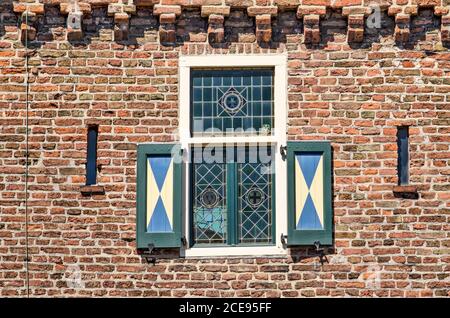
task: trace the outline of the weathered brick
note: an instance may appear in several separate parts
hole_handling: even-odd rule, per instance
[[[293,0],[191,0],[149,0],[119,1],[90,0],[80,2],[80,28],[66,27],[69,5],[49,2],[25,16],[40,23],[16,24],[31,1],[16,4],[0,3],[0,9],[5,20],[0,29],[0,284],[0,296],[26,296],[24,256],[26,242],[24,237],[25,171],[28,171],[28,241],[31,260],[29,268],[31,296],[96,297],[180,297],[199,296],[222,297],[374,297],[448,297],[448,272],[450,268],[449,183],[449,118],[450,82],[448,78],[450,30],[449,1],[398,1],[381,3],[381,29],[366,27],[369,8],[363,1]],[[155,249],[156,265],[148,264],[136,247],[136,148],[139,143],[175,142],[179,120],[179,59],[180,55],[279,54],[287,56],[287,138],[291,141],[331,140],[333,151],[333,246],[324,250],[328,262],[321,264],[314,247],[289,247],[287,256],[182,258],[178,249]],[[410,186],[397,186],[397,126],[410,125]],[[86,186],[86,142],[87,126],[99,125],[97,185]],[[80,273],[84,288],[69,287],[73,272]],[[27,140],[24,114],[28,114],[28,169],[25,168]],[[29,55],[28,64],[30,86],[26,87],[25,53]],[[408,196],[403,193],[409,187],[417,190],[417,196]],[[74,42],[64,39],[67,32],[76,35]],[[368,286],[373,276],[379,277],[379,284]],[[25,50],[23,40],[28,31],[29,47]],[[300,43],[303,29],[306,44]]]

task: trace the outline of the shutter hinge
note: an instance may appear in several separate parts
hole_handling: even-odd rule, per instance
[[[187,240],[185,236],[181,237],[181,242],[184,247],[188,246],[187,245]]]
[[[280,153],[282,157],[282,160],[285,160],[287,155],[287,146],[284,146],[280,145]]]
[[[326,257],[325,252],[325,248],[322,247],[321,249],[320,245],[321,245],[320,241],[315,241],[314,244],[316,251],[319,255],[319,257],[321,265],[323,265],[325,261],[328,263],[328,259]]]
[[[148,244],[148,250],[145,250],[143,254],[143,255],[145,259],[148,263],[152,263],[154,265],[156,262],[156,256],[153,255],[154,247],[155,247],[154,244]]]
[[[284,235],[282,232],[281,237],[281,242],[284,248],[287,244],[287,241],[288,235]]]

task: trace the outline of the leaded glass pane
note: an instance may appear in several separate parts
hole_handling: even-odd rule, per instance
[[[194,190],[193,203],[193,209],[194,243],[221,244],[226,243],[227,239],[227,205],[226,200],[226,164],[219,161],[221,160],[212,160],[220,162],[205,162],[201,157],[197,158],[196,154],[202,154],[202,149],[198,149],[197,153],[194,149],[193,172],[193,186]]]
[[[191,104],[192,110],[192,132],[194,136],[209,135],[221,135],[227,132],[227,135],[258,134],[268,135],[272,133],[274,128],[273,111],[273,69],[245,69],[243,70],[192,70],[192,82]]]
[[[272,191],[274,174],[273,173],[274,163],[270,147],[260,146],[258,150],[254,147],[247,149],[247,155],[244,163],[238,163],[238,241],[241,243],[272,243],[272,214],[273,200]]]

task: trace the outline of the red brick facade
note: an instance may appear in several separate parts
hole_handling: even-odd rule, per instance
[[[371,16],[370,1],[286,0],[154,0],[116,1],[86,0],[74,11],[82,15],[82,29],[66,25],[70,8],[60,0],[23,1],[19,4],[4,0],[0,7],[0,296],[22,296],[27,294],[26,245],[29,249],[28,276],[31,296],[257,296],[280,297],[329,296],[450,296],[450,69],[448,0],[397,0],[379,1],[379,28],[363,27]],[[173,141],[178,122],[178,59],[180,55],[264,53],[288,53],[288,140],[330,140],[333,148],[334,224],[334,246],[326,250],[328,262],[321,265],[313,248],[296,248],[286,257],[183,259],[170,252],[161,252],[155,265],[146,263],[135,249],[136,147],[137,143]],[[411,184],[417,187],[418,198],[392,192],[397,180],[396,126],[410,125]],[[99,166],[98,184],[104,188],[104,193],[80,193],[85,182],[86,132],[89,124],[99,124],[98,162]],[[28,197],[25,201],[26,135],[27,113],[29,154]],[[26,54],[28,54],[29,98],[28,112],[26,105]],[[22,12],[30,12],[28,23],[19,22]],[[25,203],[28,207],[28,241],[25,229]],[[23,46],[28,35],[28,50]]]

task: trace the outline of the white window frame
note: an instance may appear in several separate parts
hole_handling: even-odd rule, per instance
[[[179,60],[179,134],[181,146],[184,151],[183,172],[184,187],[183,192],[183,198],[182,235],[186,237],[187,246],[182,248],[180,254],[185,257],[251,256],[274,255],[286,255],[287,251],[281,240],[281,234],[287,235],[287,171],[286,162],[280,155],[280,146],[286,146],[287,124],[287,54],[241,55],[219,55],[181,56]],[[239,144],[254,144],[259,142],[270,143],[275,147],[275,205],[276,211],[275,220],[275,245],[267,246],[251,246],[201,247],[190,247],[190,207],[191,183],[189,171],[189,164],[191,156],[191,145],[232,143]],[[190,83],[190,72],[192,68],[220,68],[234,67],[274,67],[274,134],[269,136],[192,137],[190,127],[190,96],[191,90]]]

